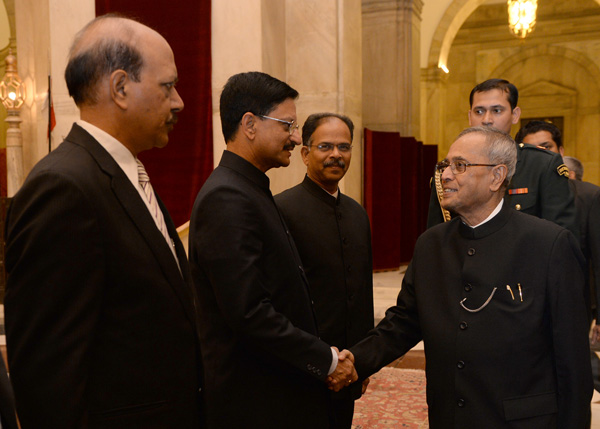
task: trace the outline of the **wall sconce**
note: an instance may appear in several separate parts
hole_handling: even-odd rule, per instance
[[[536,23],[537,0],[507,0],[509,27],[512,33],[517,37],[523,39],[534,30]]]
[[[25,101],[25,89],[21,79],[17,72],[17,62],[16,58],[12,53],[12,48],[9,52],[5,60],[6,64],[6,74],[0,82],[0,100],[7,110],[8,115],[5,121],[8,123],[6,143],[7,179],[7,196],[12,197],[19,189],[23,181],[22,133],[20,127],[21,120],[19,110]]]

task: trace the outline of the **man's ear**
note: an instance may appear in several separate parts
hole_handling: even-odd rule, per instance
[[[121,109],[126,110],[127,108],[127,95],[129,79],[127,72],[121,70],[117,70],[110,74],[109,81],[110,95],[112,99]]]
[[[305,165],[308,166],[308,160],[309,148],[306,146],[302,146],[301,149],[301,153],[302,159]]]
[[[255,115],[250,112],[247,112],[243,115],[240,126],[240,131],[245,135],[248,140],[254,140],[256,136],[256,131],[257,119]]]
[[[521,111],[520,107],[517,106],[512,112],[512,124],[517,124],[519,121],[521,115]]]
[[[490,191],[494,192],[498,191],[506,179],[508,170],[506,165],[502,164],[495,166],[492,170],[492,181],[490,184]]]

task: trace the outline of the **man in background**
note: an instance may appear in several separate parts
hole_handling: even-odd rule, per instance
[[[515,171],[517,147],[509,135],[489,127],[475,127],[464,130],[451,147],[446,158],[436,165],[442,176],[444,197],[441,205],[459,216],[450,221],[429,229],[419,237],[395,306],[387,310],[385,317],[369,336],[351,349],[359,377],[367,377],[405,353],[422,339],[425,345],[429,424],[432,429],[452,427],[496,429],[514,427],[533,429],[584,428],[588,420],[592,389],[588,333],[584,299],[583,259],[576,239],[570,232],[546,220],[527,215],[511,208],[504,199],[505,189]]]
[[[553,124],[549,122],[538,120],[532,120],[520,128],[515,137],[515,141],[532,145],[545,149],[564,157],[564,152],[565,152],[562,139],[562,134],[558,128]]]
[[[587,262],[588,267],[585,271],[589,291],[587,295],[589,302],[588,309],[590,316],[590,322],[593,318],[598,322],[597,306],[595,301],[600,289],[600,277],[596,276],[600,269],[600,223],[596,220],[600,218],[600,187],[590,183],[582,181],[583,173],[583,165],[576,158],[564,157],[564,149],[561,131],[553,123],[542,121],[531,121],[518,131],[516,138],[525,143],[538,146],[560,155],[565,159],[565,163],[569,169],[569,184],[574,195],[578,224],[580,245]],[[600,327],[594,327],[592,341],[600,340]],[[569,165],[574,166],[572,171]],[[594,297],[592,301],[589,296]]]
[[[197,428],[201,424],[200,389],[201,369],[194,294],[185,253],[169,214],[152,188],[144,168],[137,158],[139,152],[165,146],[183,103],[175,87],[177,75],[172,49],[159,33],[131,19],[102,15],[79,32],[71,48],[65,76],[70,93],[82,115],[61,145],[36,165],[12,201],[7,217],[6,264],[8,275],[5,303],[8,358],[19,418],[23,428]]]
[[[523,144],[517,140],[517,162],[515,174],[506,190],[506,204],[517,210],[551,221],[568,229],[578,237],[578,229],[575,212],[574,199],[568,184],[568,171],[561,158],[553,153],[531,145]],[[497,129],[510,135],[511,126],[519,122],[521,111],[518,105],[518,91],[514,84],[502,79],[489,79],[475,86],[470,94],[470,108],[468,115],[470,126],[484,126]],[[443,197],[439,184],[437,196],[433,186],[429,211],[428,226],[432,226],[445,220],[438,200]]]
[[[208,424],[212,428],[329,428],[329,394],[326,383],[328,377],[343,387],[358,379],[350,360],[320,339],[305,271],[292,237],[272,197],[266,172],[272,168],[289,166],[292,149],[301,142],[297,122],[295,100],[299,94],[287,84],[264,73],[250,72],[231,76],[219,97],[222,128],[227,147],[218,166],[201,189],[194,204],[190,225],[190,260],[193,278],[199,295],[200,333],[206,376],[205,393]]]
[[[373,283],[370,223],[364,207],[340,192],[339,183],[348,170],[352,155],[352,145],[354,126],[350,118],[334,113],[320,113],[309,116],[302,129],[302,159],[307,168],[307,173],[302,183],[276,196],[275,200],[293,237],[306,272],[321,339],[340,348],[348,348],[364,338],[374,324],[373,303]],[[354,384],[347,389],[332,393],[333,411],[331,428],[351,428],[354,409],[354,401],[361,396],[361,384]]]

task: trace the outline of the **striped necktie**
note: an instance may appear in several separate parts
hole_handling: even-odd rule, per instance
[[[136,159],[137,165],[139,183],[147,197],[148,203],[149,201],[150,212],[153,217],[158,228],[171,248],[172,245],[172,240],[169,234],[165,223],[163,214],[159,206],[152,186],[148,175],[143,165],[139,159]]]

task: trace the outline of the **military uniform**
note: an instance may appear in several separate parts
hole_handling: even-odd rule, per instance
[[[506,192],[505,201],[512,208],[553,222],[570,230],[579,239],[579,233],[574,202],[574,196],[568,184],[568,169],[563,164],[561,156],[545,149],[523,143],[518,145],[516,171]],[[435,188],[432,184],[428,218],[428,228],[444,221]]]

